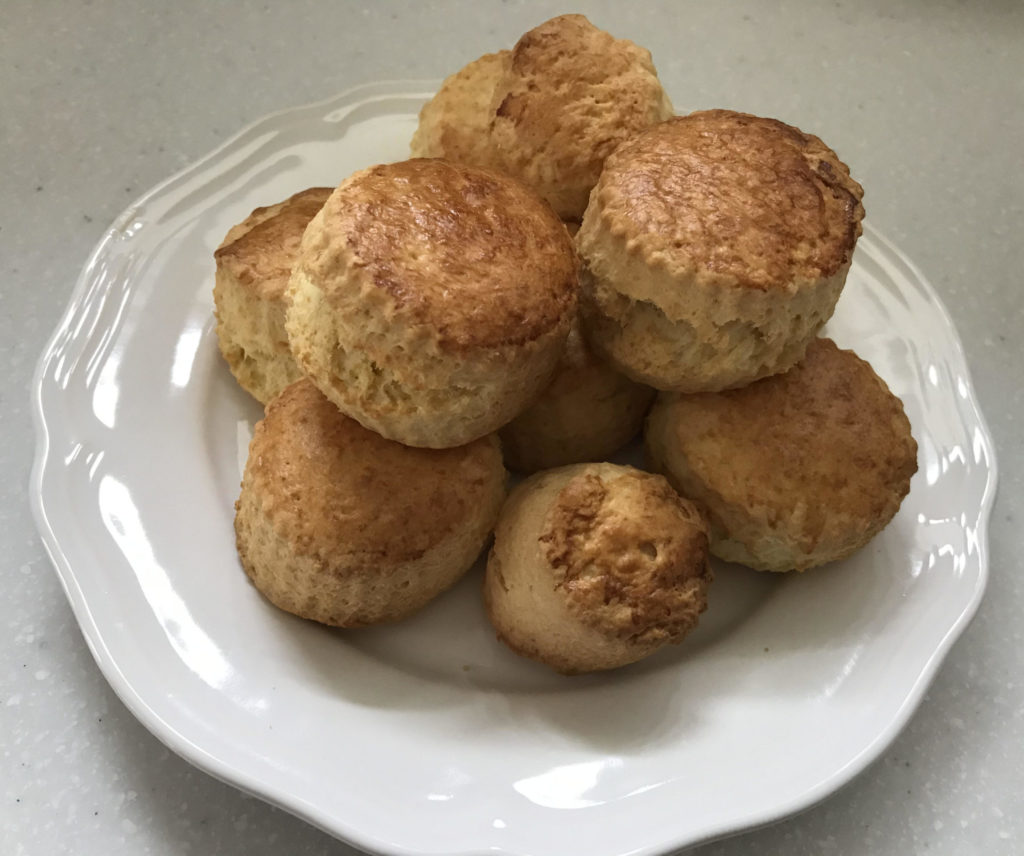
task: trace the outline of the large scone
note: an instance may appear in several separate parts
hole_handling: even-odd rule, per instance
[[[532,472],[580,462],[605,460],[639,433],[646,413],[654,397],[654,390],[629,379],[597,357],[583,339],[578,324],[574,323],[551,383],[529,407],[499,432],[506,465],[521,472]]]
[[[614,668],[639,660],[668,643],[678,642],[694,628],[707,603],[707,591],[712,575],[708,559],[708,527],[696,507],[675,493],[663,477],[606,462],[571,466],[539,473],[518,485],[502,510],[485,574],[484,605],[500,639],[518,653],[569,674]]]
[[[556,17],[525,33],[512,50],[481,57],[448,79],[434,99],[424,107],[412,146],[413,155],[439,157],[503,169],[536,189],[563,218],[579,221],[606,156],[636,132],[673,114],[672,106],[659,81],[648,51],[627,40],[620,40],[593,26],[583,15],[574,14]]]
[[[680,492],[702,504],[711,522],[711,550],[716,556],[766,571],[802,570],[845,557],[860,549],[892,519],[909,490],[911,477],[917,469],[916,446],[902,403],[865,361],[827,339],[817,339],[808,348],[804,360],[788,372],[758,381],[747,388],[717,393],[660,395],[646,422],[645,443],[649,460]]]
[[[687,392],[714,391],[743,386],[759,378],[781,372],[796,363],[832,313],[845,281],[863,217],[862,190],[836,155],[817,138],[777,121],[721,109],[675,118],[644,131],[608,158],[576,239],[584,262],[582,305],[585,335],[603,354],[627,375],[660,389]]]
[[[364,426],[406,445],[439,448],[461,445],[497,429],[515,417],[549,383],[577,308],[578,264],[571,237],[549,207],[525,186],[504,175],[427,158],[374,167],[354,174],[340,185],[308,227],[289,287],[290,305],[285,323],[295,359],[330,400]]]
[[[216,271],[214,298],[219,348],[232,373],[243,388],[265,405],[290,383],[302,376],[292,357],[285,330],[285,292],[304,229],[332,192],[332,188],[312,188],[296,194],[279,204],[255,209],[242,223],[232,227],[215,253]]]
[[[306,378],[290,386],[267,407],[265,418],[256,425],[236,510],[237,549],[244,569],[258,589],[276,606],[299,616],[334,626],[355,627],[400,619],[412,613],[457,581],[474,563],[491,532],[504,497],[506,475],[494,435],[462,447],[445,450],[412,449],[384,439],[339,412]]]

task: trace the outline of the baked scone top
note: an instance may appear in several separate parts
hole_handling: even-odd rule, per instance
[[[357,288],[386,294],[394,310],[434,330],[440,345],[452,349],[527,344],[558,327],[575,311],[578,287],[578,262],[572,239],[550,207],[526,187],[505,175],[433,159],[415,159],[363,170],[346,179],[332,195],[305,235],[300,265],[331,301],[332,294]]]
[[[831,526],[844,533],[852,521],[870,523],[880,518],[889,519],[908,491],[910,478],[917,471],[917,446],[902,404],[866,361],[824,337],[811,343],[803,361],[785,373],[763,379],[743,388],[724,392],[675,395],[668,399],[674,432],[667,441],[678,444],[693,475],[711,487],[724,503],[740,505],[770,523],[777,513],[801,515],[803,548],[812,550],[815,544],[831,537]]]
[[[779,121],[726,110],[710,110],[670,119],[648,129],[610,155],[596,189],[599,213],[610,229],[642,252],[646,260],[685,274],[765,290],[790,287],[794,282],[813,281],[834,275],[850,261],[864,214],[861,186],[851,178],[847,166],[818,138]]]
[[[498,147],[514,173],[542,186],[561,216],[579,218],[586,205],[586,195],[596,181],[605,159],[616,147],[638,131],[673,114],[672,107],[660,83],[648,51],[628,40],[618,39],[591,24],[582,14],[556,16],[524,34],[514,47],[504,75],[495,89],[491,131]]]
[[[461,447],[441,450],[412,448],[384,439],[343,414],[306,378],[287,387],[268,407],[264,419],[256,425],[250,451],[249,477],[267,515],[278,534],[288,539],[298,554],[328,558],[365,556],[367,563],[411,561],[421,556],[472,517],[472,510],[488,500],[496,477],[504,478],[499,446],[493,434]]]
[[[214,255],[217,263],[236,279],[243,287],[250,288],[257,297],[266,300],[277,300],[283,296],[298,252],[303,233],[310,220],[317,214],[332,192],[333,188],[314,187],[297,193],[283,202],[272,206],[257,208],[243,221],[231,229]]]
[[[706,589],[712,577],[708,562],[708,526],[692,504],[680,498],[662,476],[606,464],[592,466],[565,485],[548,513],[539,540],[543,554],[555,573],[555,587],[563,592],[570,609],[586,624],[618,638],[640,641],[680,638],[694,626],[706,603]]]

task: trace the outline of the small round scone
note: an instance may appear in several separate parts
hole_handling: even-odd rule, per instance
[[[559,15],[524,34],[513,48],[479,58],[445,80],[440,90],[422,110],[410,148],[414,157],[433,157],[506,171],[535,189],[565,219],[579,221],[605,158],[621,143],[639,130],[673,115],[672,106],[659,81],[648,51],[593,26],[583,15]]]
[[[411,157],[439,158],[480,167],[501,169],[501,161],[490,142],[489,127],[492,117],[490,109],[495,88],[508,67],[511,51],[504,50],[499,52],[482,56],[447,78],[432,99],[421,109],[418,125],[410,144]]]
[[[499,638],[516,652],[569,675],[613,668],[640,660],[668,643],[678,642],[694,628],[707,603],[707,590],[712,578],[708,555],[708,528],[697,507],[677,494],[663,477],[607,462],[564,467],[537,474],[522,482],[511,494],[500,515],[484,579],[485,608]]]
[[[319,388],[344,412],[377,433],[410,446],[443,448],[460,445],[496,430],[516,416],[549,383],[577,308],[578,262],[571,237],[549,206],[522,184],[507,176],[434,159],[417,159],[365,169],[344,180],[307,228],[289,287],[286,326],[294,358]]]
[[[304,229],[330,196],[333,188],[312,188],[296,194],[279,204],[255,209],[242,223],[232,227],[215,253],[216,271],[214,298],[219,348],[232,373],[243,388],[265,405],[289,384],[301,377],[301,372],[292,358],[285,330],[285,292]]]
[[[499,432],[506,466],[521,472],[532,472],[580,462],[605,460],[640,432],[645,415],[654,397],[654,390],[627,378],[596,356],[583,339],[578,324],[574,323],[551,383],[530,406]]]
[[[630,41],[616,38],[591,24],[584,15],[573,14],[556,17],[525,33],[514,47],[504,75],[497,83],[492,100],[491,137],[506,169],[538,191],[564,219],[580,220],[606,158],[622,143],[641,130],[673,115],[673,107],[659,80],[649,52]]]
[[[818,138],[778,121],[722,110],[710,110],[672,119],[644,131],[609,156],[576,239],[584,264],[581,304],[586,337],[623,373],[659,389],[686,392],[715,391],[738,387],[792,367],[831,315],[844,285],[863,217],[862,190],[843,163]]]
[[[267,599],[285,611],[329,625],[351,627],[398,620],[414,612],[456,582],[471,567],[490,536],[504,497],[506,477],[497,440],[493,435],[459,448],[443,450],[412,449],[384,439],[339,412],[307,378],[292,384],[268,405],[264,419],[256,425],[244,473],[235,519],[237,550],[246,573]]]
[[[646,421],[645,446],[651,466],[664,473],[675,488],[704,507],[711,524],[711,551],[718,557],[764,571],[802,570],[843,558],[861,548],[888,524],[899,508],[917,468],[915,443],[902,403],[863,359],[823,338],[811,343],[803,360],[788,372],[763,379],[743,389],[689,395],[662,393]]]

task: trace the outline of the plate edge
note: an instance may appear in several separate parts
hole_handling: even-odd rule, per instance
[[[105,252],[120,223],[131,217],[142,205],[182,179],[200,172],[255,132],[296,111],[338,108],[348,100],[363,95],[410,95],[434,90],[439,81],[397,80],[356,85],[323,100],[272,112],[246,126],[198,160],[165,179],[124,209],[108,228],[87,259],[66,306],[38,360],[31,381],[31,405],[36,444],[29,485],[30,503],[35,524],[95,661],[111,687],[136,718],[168,748],[212,777],[282,808],[331,835],[361,849],[396,856],[416,856],[424,852],[369,838],[332,817],[323,818],[313,807],[302,809],[273,791],[251,783],[250,775],[231,775],[215,757],[186,738],[151,709],[124,678],[105,645],[72,570],[48,519],[41,491],[49,459],[51,434],[44,411],[43,388],[46,371],[58,353],[57,342],[79,310],[88,284],[87,272]],[[993,439],[979,401],[960,335],[946,306],[924,274],[897,246],[867,223],[864,232],[911,272],[933,301],[950,332],[967,390],[966,400],[980,430],[988,465],[978,513],[978,545],[979,579],[971,599],[943,637],[904,700],[890,726],[836,774],[787,807],[763,813],[743,825],[709,833],[698,838],[686,837],[630,852],[632,856],[653,856],[747,832],[812,808],[851,781],[877,759],[908,724],[952,648],[976,614],[987,588],[989,573],[989,522],[998,487],[998,464]],[[487,851],[500,856],[518,856],[515,852],[492,846]],[[471,856],[479,851],[462,850],[450,856]]]

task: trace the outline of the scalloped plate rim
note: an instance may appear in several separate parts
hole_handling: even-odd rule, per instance
[[[38,359],[31,383],[31,400],[36,446],[29,486],[31,508],[36,525],[89,649],[107,682],[134,716],[165,745],[193,765],[217,779],[278,806],[331,835],[363,850],[398,856],[413,856],[434,851],[408,848],[375,837],[330,812],[321,811],[281,791],[259,774],[224,763],[215,753],[191,741],[168,719],[155,710],[121,671],[94,617],[75,571],[49,518],[44,492],[50,460],[51,427],[44,402],[46,373],[62,352],[58,343],[83,305],[92,281],[90,270],[108,251],[108,246],[124,222],[180,180],[198,174],[241,145],[246,138],[300,111],[339,108],[356,99],[426,96],[437,88],[437,80],[390,80],[357,85],[319,101],[275,111],[252,122],[204,156],[168,177],[126,207],[108,228],[89,255],[61,317]],[[762,827],[812,807],[844,786],[880,756],[908,723],[949,652],[976,613],[985,592],[989,571],[988,524],[998,485],[998,469],[993,441],[978,400],[960,337],[946,306],[915,264],[888,239],[866,224],[864,233],[905,265],[933,302],[946,326],[967,390],[964,398],[974,419],[988,461],[987,476],[977,513],[978,576],[969,600],[944,635],[889,724],[856,757],[830,777],[789,802],[747,812],[744,820],[708,831],[698,837],[674,835],[667,830],[663,841],[631,851],[629,856],[655,856]],[[465,856],[482,851],[509,856],[520,855],[499,845],[482,843],[478,850],[461,850],[451,856]]]

